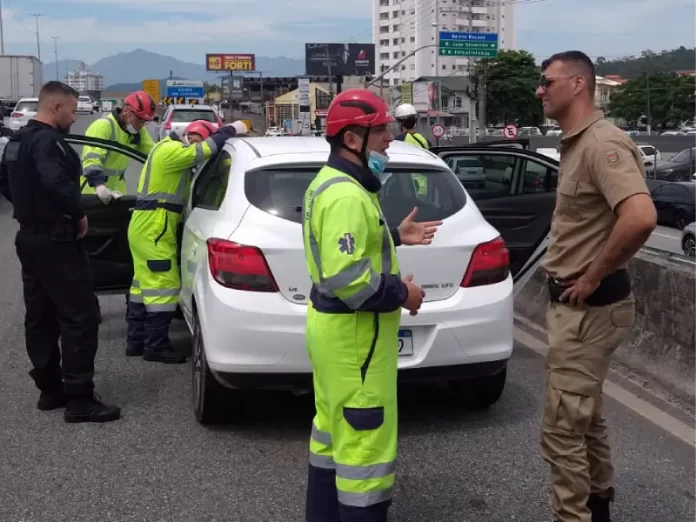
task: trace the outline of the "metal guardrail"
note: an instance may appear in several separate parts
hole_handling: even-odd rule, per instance
[[[674,262],[678,264],[682,264],[687,266],[696,267],[696,258],[688,257],[682,254],[674,253],[648,246],[644,246],[641,250],[649,254],[657,257],[661,257],[670,261]]]

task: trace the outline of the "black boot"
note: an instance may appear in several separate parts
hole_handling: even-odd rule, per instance
[[[142,345],[137,345],[129,343],[128,343],[127,347],[125,351],[125,355],[128,357],[138,357],[143,356],[144,350]]]
[[[596,494],[591,494],[588,499],[587,505],[592,514],[592,522],[611,522],[609,505],[610,503],[610,498],[604,498]]]
[[[159,362],[167,364],[180,364],[185,363],[187,359],[186,356],[177,352],[173,349],[163,349],[157,350],[145,348],[143,354],[143,360],[151,362]]]
[[[119,407],[103,403],[96,393],[91,397],[71,399],[68,403],[64,415],[64,420],[68,423],[79,423],[83,422],[102,423],[108,422],[116,420],[120,417],[121,410]]]
[[[42,411],[49,411],[61,408],[67,405],[67,400],[62,389],[55,390],[45,390],[41,391],[40,397],[37,403],[37,408]]]

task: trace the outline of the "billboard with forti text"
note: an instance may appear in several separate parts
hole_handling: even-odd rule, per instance
[[[255,65],[255,54],[206,54],[206,70],[214,72],[253,72],[256,70]]]

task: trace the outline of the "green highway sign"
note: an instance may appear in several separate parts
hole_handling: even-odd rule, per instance
[[[479,42],[457,41],[440,41],[440,47],[446,49],[462,49],[493,50],[497,50],[498,46],[497,42]]]
[[[498,37],[497,33],[470,33],[441,31],[439,34],[439,56],[465,57],[480,58],[497,58],[498,54]]]
[[[442,56],[467,57],[490,58],[497,58],[498,54],[497,49],[482,50],[470,49],[450,49],[441,47],[439,50],[439,55]]]

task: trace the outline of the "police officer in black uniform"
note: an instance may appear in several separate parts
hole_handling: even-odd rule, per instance
[[[94,361],[98,344],[98,318],[88,260],[78,240],[85,236],[88,227],[87,218],[81,207],[79,179],[82,172],[80,158],[71,146],[62,139],[75,121],[78,92],[59,81],[50,81],[41,88],[37,116],[11,137],[5,148],[0,166],[0,192],[14,205],[14,217],[20,224],[15,243],[21,265],[26,311],[25,328],[26,346],[33,368],[30,373],[41,393],[37,406],[41,411],[52,410],[66,406],[64,416],[65,422],[107,422],[120,418],[120,407],[104,404],[94,392]]]

